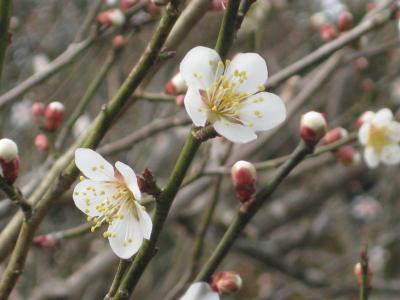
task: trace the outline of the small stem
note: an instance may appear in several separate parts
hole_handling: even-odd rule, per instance
[[[226,59],[230,47],[233,42],[236,29],[235,23],[236,25],[237,13],[239,8],[240,2],[239,0],[230,0],[227,5],[227,7],[223,18],[218,37],[216,44],[215,49],[220,55],[220,56],[223,61]]]
[[[6,50],[8,46],[10,38],[8,28],[9,30],[9,22],[11,14],[12,8],[12,0],[1,0],[0,3],[0,82],[2,78],[2,72],[4,64],[4,62],[6,54]]]
[[[105,0],[97,0],[97,2],[91,7],[90,7],[86,16],[74,39],[74,42],[80,42],[88,31],[97,14],[102,6]]]
[[[119,263],[118,268],[115,275],[110,288],[107,294],[104,298],[104,300],[110,300],[114,296],[117,291],[123,277],[129,265],[130,261],[124,260],[121,259]]]
[[[21,209],[24,214],[25,220],[29,221],[32,215],[32,209],[31,205],[27,202],[22,193],[20,189],[14,186],[7,183],[4,178],[0,176],[0,189],[4,191],[4,193],[8,196],[10,200],[17,204]]]
[[[367,245],[363,251],[362,251],[360,256],[361,258],[361,263],[362,278],[361,285],[359,291],[359,299],[362,300],[368,300],[369,296],[370,289],[371,283],[370,284],[369,264],[368,251],[368,247]]]
[[[257,193],[254,199],[242,205],[238,211],[235,218],[225,233],[222,239],[213,253],[210,258],[203,267],[195,279],[195,281],[207,281],[228,253],[233,244],[245,227],[262,205],[266,202],[282,181],[308,154],[312,153],[313,149],[301,142],[293,152],[289,159],[277,170],[277,172],[268,184]]]

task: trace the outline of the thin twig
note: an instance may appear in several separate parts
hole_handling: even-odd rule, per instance
[[[8,30],[9,28],[9,24],[12,8],[12,0],[2,0],[0,3],[0,82],[1,82],[4,63],[6,54],[6,50],[9,44],[10,38],[10,34]]]

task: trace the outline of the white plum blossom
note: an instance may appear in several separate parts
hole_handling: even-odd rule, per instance
[[[143,239],[150,239],[152,228],[152,221],[145,209],[140,203],[141,195],[136,176],[133,170],[127,165],[121,162],[115,162],[115,168],[100,155],[91,149],[83,148],[78,148],[75,153],[75,161],[77,168],[86,176],[76,186],[73,193],[73,199],[77,207],[95,222],[92,231],[101,226],[103,222],[108,223],[108,230],[102,235],[109,240],[112,249],[116,255],[123,259],[129,258],[137,252],[142,244]]]
[[[245,143],[257,138],[256,132],[272,129],[284,121],[286,117],[286,108],[279,96],[263,91],[268,75],[266,62],[261,56],[255,53],[242,53],[235,56],[232,61],[228,61],[224,64],[216,51],[207,47],[198,46],[189,51],[180,64],[180,72],[188,87],[184,102],[186,110],[195,125],[202,127],[208,124],[212,124],[217,132],[232,142]]]
[[[379,164],[381,162],[388,165],[392,165],[400,163],[400,148],[399,144],[400,138],[400,123],[395,121],[391,110],[387,108],[384,108],[375,113],[369,112],[368,117],[365,117],[358,133],[359,142],[365,146],[364,154],[364,158],[368,167],[371,168],[376,168]]]
[[[209,284],[205,282],[196,282],[192,284],[191,285],[186,292],[179,300],[220,300],[219,294],[211,288]]]

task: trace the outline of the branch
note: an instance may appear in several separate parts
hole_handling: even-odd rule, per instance
[[[14,186],[7,183],[1,175],[0,177],[0,189],[4,191],[4,193],[8,196],[10,200],[18,205],[21,209],[24,214],[25,220],[28,220],[27,221],[31,218],[32,214],[32,208],[30,204],[26,201],[21,191],[21,190]]]
[[[12,6],[12,0],[2,0],[0,3],[0,81],[1,81],[4,62],[6,54],[6,50],[8,46],[10,40],[9,31],[8,32],[9,26],[9,22],[11,14]]]

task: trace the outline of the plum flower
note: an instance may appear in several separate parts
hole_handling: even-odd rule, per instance
[[[103,233],[103,236],[109,240],[112,249],[116,255],[123,259],[129,258],[138,251],[144,239],[149,239],[152,231],[152,221],[145,209],[140,203],[141,195],[136,176],[133,170],[127,165],[121,162],[115,162],[115,170],[101,155],[90,149],[80,148],[75,151],[75,162],[77,167],[86,177],[81,180],[76,186],[73,193],[73,199],[77,207],[88,216],[88,219],[94,221],[95,225],[92,227],[92,231],[101,226],[103,222],[108,223],[108,230]]]
[[[388,108],[384,108],[375,113],[371,112],[368,113],[368,117],[365,117],[358,133],[358,137],[361,144],[365,146],[364,154],[364,158],[368,167],[371,168],[376,168],[379,164],[381,162],[388,165],[392,165],[400,163],[400,149],[399,145],[400,137],[400,123],[394,120],[392,112]]]
[[[211,288],[209,284],[205,282],[196,282],[192,284],[191,285],[186,292],[179,300],[220,300],[219,294]]]
[[[255,53],[242,53],[235,56],[232,61],[222,62],[218,53],[212,49],[200,46],[189,51],[180,64],[180,72],[188,87],[184,102],[186,110],[195,125],[202,127],[208,124],[212,124],[217,132],[232,142],[245,143],[258,138],[255,132],[272,129],[284,121],[286,117],[286,109],[284,103],[277,95],[263,91],[268,75],[266,63],[262,57]]]

